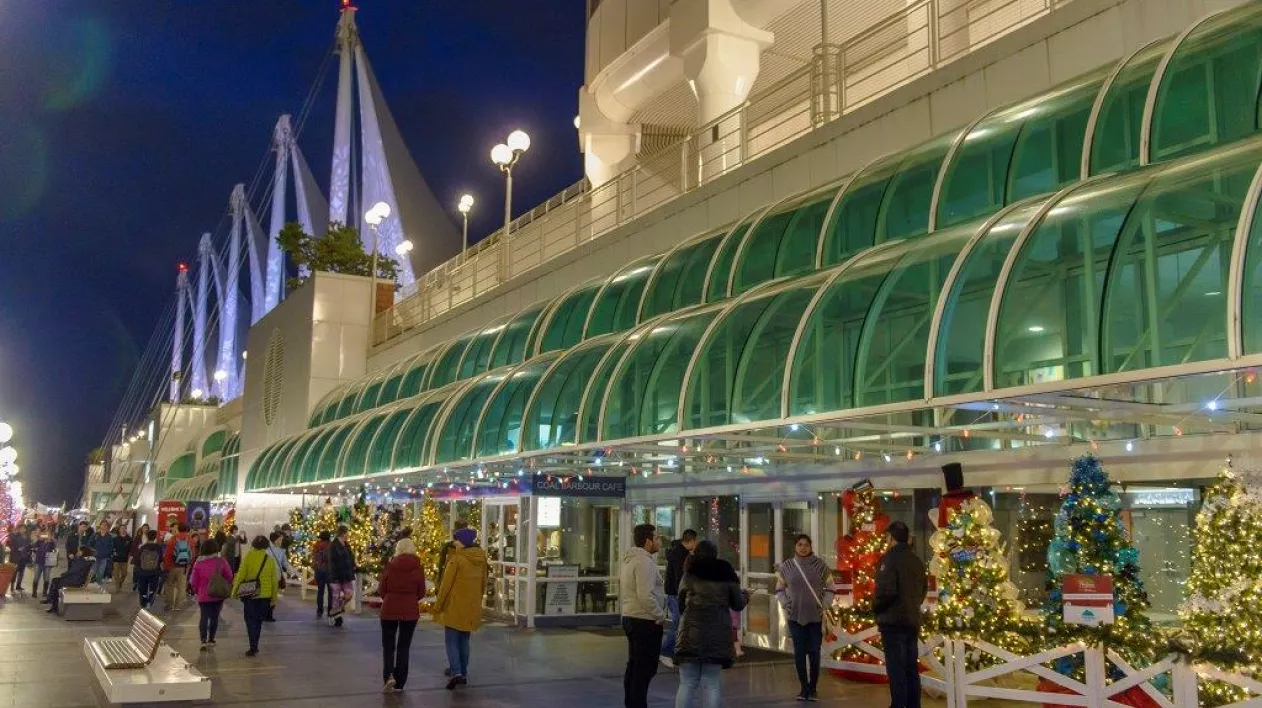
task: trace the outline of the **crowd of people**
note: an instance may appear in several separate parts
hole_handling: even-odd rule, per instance
[[[190,596],[198,604],[201,651],[214,648],[224,601],[234,598],[242,602],[249,656],[257,656],[264,623],[275,621],[274,609],[292,571],[288,556],[293,538],[288,526],[249,539],[234,525],[205,539],[172,521],[162,538],[145,524],[132,535],[124,525],[80,523],[65,530],[43,526],[10,528],[4,552],[17,569],[13,586],[22,592],[26,568],[34,567],[32,590],[56,613],[60,589],[94,582],[122,591],[130,569],[141,608],[152,608],[157,596],[163,597],[163,613],[178,612]],[[624,676],[624,707],[647,708],[649,687],[661,664],[679,669],[676,708],[717,708],[722,705],[721,673],[741,656],[740,615],[751,597],[732,564],[720,557],[718,546],[688,529],[667,549],[665,574],[659,571],[656,557],[663,545],[654,525],[642,524],[633,529],[633,546],[623,554],[619,577],[622,599],[621,624],[629,646]],[[904,522],[893,522],[888,529],[890,544],[877,566],[874,609],[885,652],[892,708],[919,708],[918,635],[927,571],[910,546],[910,530]],[[488,580],[487,556],[467,522],[457,520],[452,538],[441,550],[431,615],[444,630],[447,690],[468,684],[471,637],[481,624],[483,599]],[[810,535],[796,536],[793,556],[776,566],[776,598],[783,609],[793,646],[800,701],[817,701],[826,611],[834,602],[830,567],[814,551]],[[427,592],[426,577],[409,529],[402,529],[379,580],[383,693],[402,691],[408,680],[410,648]],[[333,534],[322,532],[309,550],[317,590],[316,618],[341,627],[346,604],[353,596],[357,564],[344,524]],[[59,555],[54,536],[64,537],[68,569],[50,579]]]

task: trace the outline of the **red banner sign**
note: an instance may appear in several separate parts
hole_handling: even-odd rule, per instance
[[[158,504],[158,517],[157,530],[159,530],[159,537],[164,533],[173,517],[177,524],[187,524],[186,507],[184,502],[176,500],[161,500]]]

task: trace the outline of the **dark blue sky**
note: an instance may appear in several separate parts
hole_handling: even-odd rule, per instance
[[[298,112],[331,45],[338,14],[336,0],[41,1],[0,3],[0,419],[15,424],[28,498],[54,503],[76,500],[86,453],[100,442],[173,288],[177,260],[193,260],[199,234],[219,227],[233,183],[249,181],[265,154],[272,126],[279,114]],[[581,161],[572,124],[582,79],[585,3],[581,0],[362,0],[357,23],[387,101],[418,164],[440,202],[453,204],[464,190],[480,198],[470,236],[477,238],[496,228],[503,182],[488,157],[489,148],[518,126],[530,132],[534,144],[515,172],[517,212],[529,208],[581,177]],[[327,185],[336,71],[328,73],[300,143],[323,189]]]

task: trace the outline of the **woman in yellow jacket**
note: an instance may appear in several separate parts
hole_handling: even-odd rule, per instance
[[[453,690],[456,686],[466,684],[470,650],[470,636],[482,623],[482,608],[487,580],[487,557],[484,550],[476,545],[476,532],[472,529],[460,529],[455,532],[453,546],[447,555],[447,564],[444,570],[435,603],[434,620],[445,628],[445,642],[449,665],[447,690]]]
[[[241,560],[239,569],[233,580],[232,596],[242,600],[249,645],[246,656],[255,656],[258,652],[258,645],[264,620],[275,605],[279,594],[279,575],[276,562],[268,551],[270,543],[266,536],[257,535],[252,542],[250,549]],[[242,593],[241,585],[246,585],[246,591]]]

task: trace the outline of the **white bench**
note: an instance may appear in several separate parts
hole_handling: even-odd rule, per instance
[[[59,604],[59,613],[68,621],[82,620],[102,620],[104,609],[111,602],[111,596],[103,587],[95,585],[89,585],[82,587],[64,587],[60,589]]]
[[[209,700],[211,696],[211,680],[193,667],[169,646],[161,641],[165,633],[165,624],[146,610],[140,610],[133,622],[130,633],[126,638],[114,637],[90,638],[84,639],[84,652],[108,701],[112,703],[136,703]],[[106,668],[120,647],[135,660],[129,664],[137,668]]]

